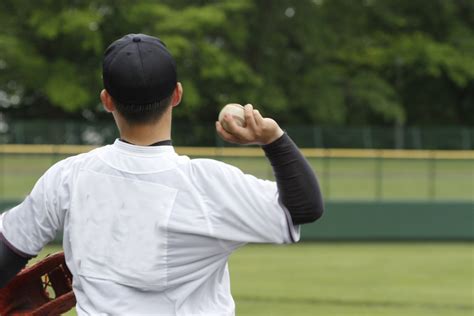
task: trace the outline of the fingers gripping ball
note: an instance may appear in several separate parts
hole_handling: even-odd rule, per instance
[[[246,125],[244,113],[244,108],[242,105],[234,103],[230,103],[230,104],[225,105],[222,109],[219,114],[218,119],[222,126],[226,131],[229,131],[228,124],[224,120],[224,115],[227,114],[231,116],[238,126],[245,127]]]

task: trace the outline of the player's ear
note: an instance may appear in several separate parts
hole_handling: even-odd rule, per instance
[[[179,81],[176,85],[175,90],[174,90],[171,102],[171,104],[173,107],[178,106],[181,101],[183,93],[183,88],[181,83]]]
[[[100,98],[104,107],[105,110],[110,113],[115,111],[115,106],[112,98],[108,92],[104,89],[103,89],[100,94]]]

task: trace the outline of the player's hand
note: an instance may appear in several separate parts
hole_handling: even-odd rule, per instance
[[[221,138],[229,142],[239,144],[255,144],[264,145],[269,144],[281,137],[284,133],[275,120],[268,118],[263,118],[259,111],[254,109],[251,104],[247,104],[244,108],[246,126],[244,127],[239,126],[234,120],[231,115],[225,115],[224,118],[228,130],[225,130],[219,122],[216,122],[216,129]]]

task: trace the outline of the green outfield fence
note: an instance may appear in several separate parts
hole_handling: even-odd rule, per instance
[[[316,222],[302,227],[301,237],[303,241],[368,241],[372,240],[389,241],[474,241],[474,217],[473,204],[464,202],[385,202],[368,202],[348,201],[342,202],[328,201],[326,205],[326,211],[323,217]],[[0,213],[16,205],[20,201],[0,201]],[[62,241],[62,235],[58,234],[55,241],[58,243]]]
[[[427,129],[403,129],[356,128],[352,129],[314,128],[295,127],[286,129],[300,147],[318,176],[326,203],[326,215],[319,221],[303,228],[303,240],[474,240],[474,157],[472,129],[464,128],[439,129],[431,131]],[[29,192],[39,177],[54,163],[69,156],[88,151],[101,144],[113,142],[117,135],[115,127],[105,124],[100,126],[80,123],[54,122],[48,125],[41,121],[0,125],[0,211],[19,203]],[[177,153],[196,158],[212,158],[232,164],[260,178],[273,179],[272,170],[261,149],[255,146],[229,146],[218,139],[210,126],[175,127],[174,142]]]

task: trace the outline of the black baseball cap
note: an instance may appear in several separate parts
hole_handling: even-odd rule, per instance
[[[160,101],[171,95],[176,86],[177,80],[176,64],[171,54],[167,49],[165,44],[158,38],[143,34],[128,34],[113,42],[105,51],[103,61],[103,81],[104,87],[114,100],[123,104],[143,105]]]

